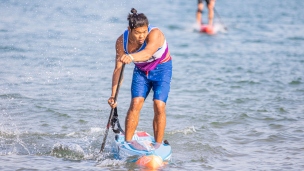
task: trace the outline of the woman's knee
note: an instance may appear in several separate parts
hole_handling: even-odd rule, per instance
[[[137,110],[141,110],[142,107],[144,102],[144,98],[142,97],[135,97],[137,98],[133,98],[131,102],[130,109],[128,110],[132,111]]]
[[[154,107],[156,111],[157,109],[158,113],[163,113],[165,111],[166,103],[160,100],[154,100]]]

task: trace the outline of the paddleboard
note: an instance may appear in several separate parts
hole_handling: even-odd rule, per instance
[[[213,26],[202,24],[200,28],[200,32],[201,32],[212,35],[213,34],[215,34],[215,30]]]
[[[124,157],[132,156],[136,156],[136,160],[134,161],[137,165],[153,169],[158,168],[164,166],[169,160],[170,162],[172,151],[171,152],[171,147],[169,144],[166,140],[162,143],[160,144],[156,144],[154,137],[147,133],[148,132],[140,131],[136,131],[133,137],[131,142],[127,142],[126,143],[124,134],[120,133],[115,135],[115,142],[118,153],[121,156],[126,156]]]

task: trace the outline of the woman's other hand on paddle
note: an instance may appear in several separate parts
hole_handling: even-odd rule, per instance
[[[132,57],[127,54],[122,55],[119,59],[118,57],[118,61],[123,63],[128,64],[132,62],[133,61]]]
[[[113,96],[111,96],[108,100],[108,104],[109,104],[111,108],[115,108],[117,105],[117,103],[115,101]]]

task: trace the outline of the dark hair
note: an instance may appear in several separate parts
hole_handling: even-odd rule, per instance
[[[131,30],[135,28],[145,26],[145,25],[148,26],[149,24],[148,18],[142,13],[140,13],[138,14],[136,9],[134,8],[131,9],[131,14],[128,15],[129,26]]]

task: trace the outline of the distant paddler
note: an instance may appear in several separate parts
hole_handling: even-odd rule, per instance
[[[213,25],[214,11],[215,1],[217,0],[205,0],[206,2],[206,3],[208,10],[208,25],[211,26]],[[202,20],[202,15],[204,6],[203,1],[204,0],[198,0],[198,8],[196,14],[196,19],[198,24],[201,25],[203,23]]]

